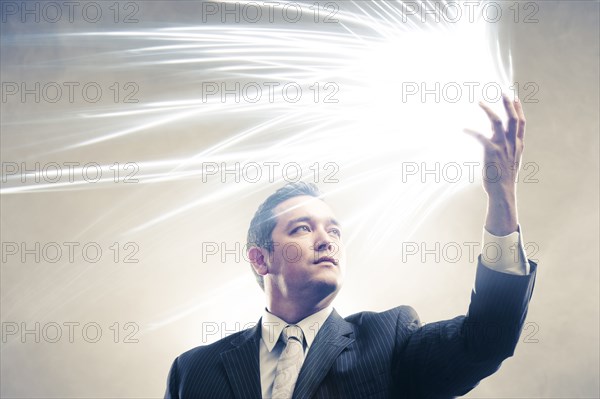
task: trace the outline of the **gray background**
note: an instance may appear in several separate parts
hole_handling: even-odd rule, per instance
[[[2,243],[97,242],[105,250],[101,261],[93,264],[80,259],[52,263],[9,256],[1,269],[3,339],[1,353],[2,397],[161,397],[171,361],[182,352],[258,321],[264,301],[244,259],[202,257],[203,243],[244,243],[246,228],[259,202],[282,183],[222,183],[214,178],[203,184],[197,161],[296,162],[306,165],[336,161],[339,183],[319,183],[346,228],[349,259],[345,285],[335,304],[342,316],[363,310],[381,311],[400,304],[411,304],[426,323],[465,313],[476,268],[464,257],[457,263],[412,257],[402,263],[402,243],[460,243],[480,241],[486,201],[480,181],[459,185],[403,184],[398,177],[398,161],[434,159],[447,162],[479,159],[481,150],[454,130],[464,122],[459,115],[447,122],[449,133],[429,135],[426,117],[414,132],[403,130],[412,116],[401,107],[386,111],[386,117],[397,117],[398,137],[389,138],[390,125],[375,119],[361,120],[362,108],[344,104],[290,107],[291,118],[217,151],[203,153],[212,146],[284,112],[275,105],[241,111],[224,105],[214,111],[201,104],[186,108],[160,102],[198,99],[201,82],[234,75],[220,66],[256,65],[238,54],[223,62],[170,64],[161,61],[199,57],[190,49],[136,51],[142,47],[199,43],[188,36],[172,42],[152,33],[161,28],[227,28],[230,24],[201,23],[199,2],[138,2],[137,24],[112,23],[109,17],[94,25],[77,17],[73,23],[23,22],[11,17],[2,22],[1,82],[98,82],[105,91],[100,102],[23,102],[12,99],[2,102],[2,162],[137,163],[139,184],[105,182],[43,186],[3,180],[1,201]],[[538,3],[537,23],[513,23],[507,18],[492,27],[497,32],[504,64],[511,49],[515,82],[536,82],[538,102],[525,104],[528,126],[524,161],[537,164],[537,182],[519,184],[519,214],[525,242],[533,243],[540,266],[525,331],[513,358],[466,396],[476,398],[591,398],[599,396],[598,155],[598,96],[599,84],[598,1],[550,1]],[[334,51],[332,32],[346,35],[351,46],[354,37],[338,25],[325,27],[302,20],[300,24],[272,23],[282,29],[309,29],[321,35],[325,53],[308,53],[273,79],[301,79],[302,73],[334,64],[321,81],[333,81],[344,65],[361,69]],[[406,51],[398,53],[402,63],[433,72],[464,63],[465,71],[472,73],[470,61],[452,53],[427,65],[419,55]],[[63,337],[57,342],[4,334],[9,325],[33,327],[62,324]],[[114,82],[136,82],[138,104],[115,103],[108,88]],[[113,261],[109,247],[113,242],[137,244],[136,263]],[[346,23],[356,35],[378,43],[385,42],[367,26],[373,24],[363,16],[363,23]],[[81,326],[93,322],[102,328],[102,338],[91,344],[81,337]],[[357,75],[357,80],[388,79],[390,92],[400,78],[382,64],[382,77]],[[127,323],[134,323],[136,343],[126,343]],[[360,134],[341,134],[356,119],[362,128]],[[399,38],[409,38],[410,23],[396,26]],[[79,323],[71,344],[65,322]],[[340,2],[340,11],[357,13],[357,8]],[[429,107],[452,113],[448,103]],[[179,112],[192,112],[191,116],[169,121]],[[82,33],[121,32],[117,35],[74,35]],[[112,2],[100,2],[106,17]],[[339,82],[341,100],[345,99],[344,81]],[[117,341],[111,328],[119,322]],[[445,34],[434,29],[433,41]],[[148,111],[115,115],[111,112]],[[480,112],[471,103],[470,114]],[[407,39],[405,49],[416,46]],[[150,184],[152,176],[164,179]],[[217,42],[226,43],[227,33]]]

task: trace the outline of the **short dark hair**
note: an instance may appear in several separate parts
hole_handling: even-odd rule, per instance
[[[273,211],[279,204],[289,199],[299,196],[310,196],[318,198],[322,197],[322,194],[316,185],[312,183],[300,182],[289,183],[280,188],[268,197],[258,208],[250,223],[247,238],[247,248],[254,246],[266,249],[272,254],[273,248],[272,233],[277,223],[277,218]],[[257,273],[252,266],[252,270],[260,287],[264,290],[264,281],[263,276]]]

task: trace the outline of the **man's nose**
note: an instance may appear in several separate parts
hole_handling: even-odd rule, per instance
[[[321,241],[315,245],[316,250],[320,252],[323,251],[327,251],[325,250],[332,251],[333,249],[333,243],[330,241],[325,240]]]
[[[316,251],[320,251],[319,252],[328,250],[329,251],[333,250],[333,243],[326,230],[322,228],[321,228],[317,230],[317,237],[315,237],[315,243],[314,247]]]

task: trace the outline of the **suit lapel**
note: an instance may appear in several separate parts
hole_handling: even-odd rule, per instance
[[[232,388],[236,398],[240,399],[245,398],[258,398],[262,397],[261,387],[259,355],[259,343],[261,335],[261,319],[257,325],[241,334],[237,339],[231,342],[234,348],[220,354]]]
[[[334,361],[347,346],[354,341],[354,338],[348,337],[353,331],[350,323],[346,322],[334,309],[318,333],[310,349],[300,372],[293,395],[293,399],[307,398],[311,397],[330,369]]]

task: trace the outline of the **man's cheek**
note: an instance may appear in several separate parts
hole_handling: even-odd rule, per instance
[[[300,245],[294,242],[284,243],[281,249],[281,256],[285,263],[297,263],[302,260],[304,252]]]

